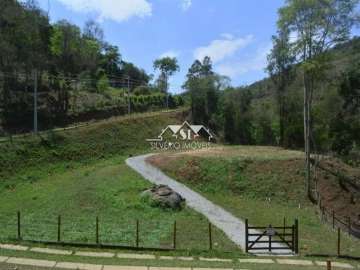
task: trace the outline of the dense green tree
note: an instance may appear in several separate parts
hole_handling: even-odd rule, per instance
[[[187,80],[184,85],[184,88],[188,90],[190,94],[191,104],[191,108],[192,118],[195,123],[201,123],[207,125],[211,127],[215,127],[216,123],[215,115],[218,111],[218,107],[219,91],[222,90],[225,82],[224,78],[216,74],[212,71],[212,65],[211,61],[209,57],[205,57],[202,62],[196,59],[189,69],[187,75]]]
[[[291,49],[291,45],[289,41],[289,34],[288,29],[278,31],[278,35],[272,37],[273,44],[273,48],[268,56],[268,63],[267,70],[269,73],[271,78],[275,85],[276,89],[276,99],[278,108],[279,118],[279,144],[282,146],[288,146],[284,144],[287,140],[284,139],[285,133],[286,117],[289,112],[287,111],[291,109],[286,103],[285,92],[288,85],[291,80],[292,66],[294,64],[295,58],[292,53]]]
[[[320,71],[322,66],[321,55],[336,44],[348,40],[351,29],[357,18],[355,8],[359,1],[355,0],[287,0],[285,6],[279,9],[278,29],[284,29],[296,37],[293,43],[295,49],[294,53],[302,63],[303,71],[304,101],[304,133],[306,166],[306,191],[311,198],[310,154],[311,122],[311,107],[316,74]]]
[[[98,23],[90,20],[86,22],[82,32],[79,27],[65,20],[50,24],[48,15],[41,10],[34,0],[23,1],[9,0],[2,0],[0,4],[0,99],[0,123],[7,125],[13,124],[21,126],[26,122],[28,129],[32,122],[33,107],[33,97],[31,93],[34,87],[34,80],[33,71],[37,69],[38,91],[42,93],[39,99],[39,118],[50,118],[50,123],[61,119],[65,120],[70,103],[69,98],[79,90],[86,91],[94,91],[107,88],[103,85],[110,85],[114,87],[124,87],[124,78],[130,76],[130,84],[132,88],[149,83],[150,77],[145,71],[128,62],[123,61],[117,47],[105,42],[103,31]]]
[[[171,76],[180,69],[176,58],[168,57],[162,57],[164,58],[157,59],[154,61],[153,66],[155,70],[159,70],[160,72],[159,80],[157,80],[161,83],[162,91],[168,95],[168,81],[170,76]],[[166,102],[166,107],[169,107],[168,100]]]
[[[355,149],[359,150],[360,146],[360,136],[359,138],[360,130],[360,62],[358,64],[351,67],[350,70],[343,74],[343,78],[339,87],[339,93],[343,101],[343,105],[336,118],[334,118],[331,124],[331,132],[333,139],[332,149],[343,155],[348,155],[351,150]]]

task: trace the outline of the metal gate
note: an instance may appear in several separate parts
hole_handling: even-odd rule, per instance
[[[246,244],[246,252],[254,250],[262,250],[271,252],[277,250],[288,250],[298,255],[298,221],[299,220],[295,219],[294,224],[290,226],[273,226],[272,225],[266,226],[248,226],[248,218],[245,222]]]

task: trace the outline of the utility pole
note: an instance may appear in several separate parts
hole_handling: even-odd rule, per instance
[[[34,108],[33,123],[34,133],[37,134],[38,130],[38,116],[37,112],[38,108],[37,103],[37,95],[38,81],[37,70],[35,69],[33,73],[34,79]]]
[[[131,112],[131,108],[130,93],[130,78],[131,77],[127,76],[127,80],[128,96],[128,114],[132,113]]]

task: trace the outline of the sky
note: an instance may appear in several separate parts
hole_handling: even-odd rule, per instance
[[[276,31],[277,9],[284,5],[284,0],[38,0],[40,7],[49,12],[52,23],[64,18],[82,28],[87,20],[93,19],[100,23],[104,31],[106,41],[118,46],[123,59],[132,62],[151,74],[157,75],[153,68],[153,61],[160,57],[166,56],[177,57],[181,70],[170,79],[170,92],[179,93],[187,72],[192,63],[197,59],[201,59],[205,56],[211,56],[215,72],[229,77],[233,86],[250,84],[265,77],[266,57],[271,48],[271,37]]]

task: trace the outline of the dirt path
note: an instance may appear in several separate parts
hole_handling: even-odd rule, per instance
[[[147,158],[153,155],[154,154],[143,155],[126,159],[126,164],[136,171],[146,179],[155,184],[160,184],[167,185],[184,197],[188,206],[207,217],[210,222],[225,233],[233,242],[245,250],[245,225],[244,221],[234,216],[230,213],[205,198],[198,193],[193,191],[193,190],[169,177],[157,168],[146,162]],[[279,250],[275,253],[282,254],[288,254],[289,252],[285,250]],[[273,244],[273,247],[279,247],[279,244]]]

